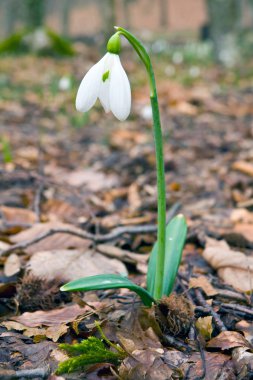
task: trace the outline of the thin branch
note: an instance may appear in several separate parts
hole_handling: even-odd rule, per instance
[[[115,228],[112,232],[103,235],[99,234],[94,234],[75,228],[53,228],[47,231],[42,233],[34,238],[11,246],[4,250],[0,251],[0,256],[5,256],[15,251],[19,250],[23,250],[32,245],[41,241],[48,237],[58,233],[63,233],[73,235],[83,239],[90,240],[96,243],[103,243],[111,241],[121,236],[126,233],[134,235],[139,234],[144,234],[155,233],[157,230],[157,226],[152,224],[153,225],[126,226]],[[175,203],[169,211],[167,215],[169,221],[175,214],[180,206]]]
[[[217,327],[220,331],[227,331],[227,329],[224,324],[220,318],[220,317],[206,301],[202,293],[199,289],[195,289],[194,291],[198,301],[202,307],[203,307],[207,310],[209,310],[209,311],[212,316]]]

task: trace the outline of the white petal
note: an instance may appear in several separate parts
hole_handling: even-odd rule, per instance
[[[109,77],[104,83],[103,80],[100,86],[99,94],[98,96],[103,107],[106,113],[110,111],[109,96],[109,84],[110,82]],[[110,74],[109,75],[110,77]]]
[[[110,81],[109,97],[110,103],[110,108],[112,112],[118,119],[122,121],[126,119],[130,113],[131,105],[131,93],[130,84],[127,76],[122,66],[120,61],[119,56],[114,54],[114,62],[110,74],[111,74]]]
[[[106,54],[101,60],[90,69],[84,77],[79,87],[76,98],[76,110],[83,112],[87,112],[95,103],[99,93],[100,85],[102,81],[102,77],[103,73],[106,56]]]

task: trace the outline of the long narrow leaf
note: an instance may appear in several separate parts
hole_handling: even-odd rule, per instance
[[[132,291],[138,294],[142,300],[145,306],[151,306],[154,301],[153,297],[144,289],[135,284],[127,278],[119,275],[111,274],[106,274],[102,275],[99,275],[82,278],[68,283],[62,286],[60,290],[63,291],[80,291],[101,290],[121,288],[127,288]]]
[[[166,228],[166,250],[164,268],[164,275],[162,295],[169,295],[172,291],[175,280],[178,270],[179,265],[181,260],[182,254],[187,232],[187,226],[186,221],[183,215],[179,214],[170,221]],[[156,268],[157,246],[157,241],[152,250],[150,258],[148,267],[147,284],[147,288],[150,294],[154,295],[154,289]]]

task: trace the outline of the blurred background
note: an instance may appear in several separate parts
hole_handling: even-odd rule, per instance
[[[247,54],[247,49],[252,46],[252,35],[247,35],[249,40],[245,41],[245,33],[251,34],[253,23],[253,0],[155,0],[63,0],[0,0],[0,37],[4,39],[9,37],[25,28],[30,29],[46,26],[56,33],[73,41],[84,41],[89,44],[96,43],[104,37],[106,38],[111,34],[112,26],[118,24],[137,32],[145,34],[147,40],[162,34],[166,39],[181,38],[180,43],[192,40],[207,41],[211,39],[213,44],[212,51],[216,60],[220,62],[231,66],[239,60],[241,54]],[[158,42],[156,48],[157,52],[170,50],[170,46]],[[44,46],[33,46],[37,43],[30,41],[30,48],[34,50],[42,48]],[[5,46],[6,50],[17,47],[13,42],[13,46]],[[239,52],[239,47],[244,48],[243,52]],[[39,44],[43,44],[41,34]]]
[[[253,197],[252,188],[240,178],[231,176],[230,165],[239,157],[246,161],[252,157],[253,116],[253,29],[253,0],[30,0],[0,0],[0,157],[3,192],[1,196],[4,204],[20,207],[33,207],[37,190],[42,182],[46,218],[51,218],[47,211],[53,206],[60,215],[61,221],[69,220],[69,213],[58,210],[52,200],[81,203],[89,206],[93,215],[104,217],[115,212],[125,219],[131,216],[144,216],[146,222],[154,220],[156,213],[156,180],[152,133],[152,117],[146,73],[133,49],[122,39],[123,46],[121,60],[130,80],[133,98],[131,114],[127,121],[120,123],[110,114],[105,114],[99,102],[86,114],[75,111],[75,100],[77,89],[84,74],[106,51],[106,43],[116,24],[125,27],[142,40],[150,53],[156,75],[164,136],[166,173],[169,205],[179,201],[189,208],[199,202],[191,211],[198,213],[217,207],[246,202]],[[71,221],[75,223],[77,214],[85,220],[90,217],[83,208],[78,206]],[[11,194],[8,186],[18,191]],[[20,182],[24,191],[19,190]]]

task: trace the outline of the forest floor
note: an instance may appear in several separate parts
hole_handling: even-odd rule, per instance
[[[130,118],[122,123],[104,113],[99,103],[86,115],[77,113],[73,105],[79,81],[98,56],[94,51],[87,50],[73,59],[36,58],[31,56],[0,59],[0,129],[1,133],[0,232],[0,379],[7,379],[143,379],[251,379],[253,375],[253,311],[252,307],[253,269],[253,66],[248,63],[230,70],[211,65],[201,66],[180,64],[173,66],[161,57],[153,63],[157,78],[164,138],[167,196],[167,205],[170,214],[181,212],[187,217],[188,235],[175,288],[176,308],[170,312],[179,328],[178,335],[172,327],[162,332],[152,309],[143,308],[138,298],[127,290],[67,294],[59,291],[60,284],[85,276],[103,273],[127,273],[134,282],[145,285],[148,255],[156,238],[156,178],[151,115],[145,73],[138,61],[130,61],[131,55],[121,57],[133,85],[133,103]],[[68,356],[57,344],[78,342],[91,336],[100,337],[95,321],[99,321],[103,332],[110,341],[119,344],[126,354],[117,366],[109,363],[92,364],[73,374],[54,375],[57,365]],[[190,331],[180,333],[181,316],[186,317],[179,298],[182,293],[191,304],[194,314]],[[146,225],[151,225],[154,232],[150,233]]]

